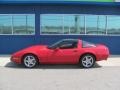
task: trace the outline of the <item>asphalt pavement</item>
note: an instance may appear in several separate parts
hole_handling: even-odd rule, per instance
[[[23,66],[15,64],[11,62],[10,61],[10,57],[8,56],[0,56],[0,90],[120,90],[120,56],[116,56],[110,57],[107,61],[103,61],[97,62],[94,68],[88,69],[79,68],[77,65],[39,65],[37,68],[31,69],[24,68]]]

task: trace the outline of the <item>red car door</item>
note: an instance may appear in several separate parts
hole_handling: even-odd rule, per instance
[[[79,55],[77,46],[74,45],[73,47],[73,43],[65,43],[60,46],[60,47],[53,50],[50,50],[48,57],[48,59],[49,63],[58,64],[73,64],[77,63],[78,58],[79,60]]]

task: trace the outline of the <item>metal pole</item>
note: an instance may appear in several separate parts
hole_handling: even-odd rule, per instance
[[[98,33],[99,28],[99,14],[97,17],[97,35],[99,32]]]
[[[65,33],[64,30],[64,15],[62,15],[62,23],[63,35]]]
[[[107,24],[108,17],[106,16],[105,15],[106,19],[105,30],[105,34],[107,35],[108,34],[107,30],[107,26],[108,22]]]
[[[71,22],[67,22],[69,23],[68,26],[68,34],[70,34],[70,24]],[[68,16],[68,21],[69,21],[69,17]]]
[[[25,16],[26,18],[26,30],[25,30],[27,35],[28,32],[27,29],[28,26],[27,23],[28,19],[26,14]]]
[[[76,31],[75,29],[76,33],[80,33],[79,30],[80,32],[79,27],[79,15],[75,15],[75,27]]]
[[[86,36],[86,16],[84,16],[84,22],[85,34]]]
[[[13,17],[13,15],[11,15],[11,20],[12,28],[11,26],[12,32],[12,36],[14,34],[14,30],[13,32],[14,28]]]
[[[69,35],[70,33],[70,24],[69,26]]]

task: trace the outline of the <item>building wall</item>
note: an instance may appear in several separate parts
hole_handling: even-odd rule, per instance
[[[116,36],[94,35],[40,35],[40,15],[43,14],[86,14],[103,15],[118,15],[120,14],[119,10],[120,6],[105,6],[99,5],[101,6],[93,5],[59,5],[0,5],[0,14],[35,14],[35,35],[0,35],[0,54],[11,54],[15,52],[16,51],[31,45],[40,44],[50,44],[58,40],[68,38],[78,38],[89,41],[97,43],[102,43],[106,45],[110,48],[110,53],[113,54],[120,54],[119,45],[120,47],[120,41],[119,43],[120,36]]]

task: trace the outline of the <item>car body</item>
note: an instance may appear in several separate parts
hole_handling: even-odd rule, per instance
[[[107,59],[109,55],[109,49],[105,45],[99,44],[94,44],[84,41],[83,41],[79,39],[64,39],[62,40],[61,40],[56,43],[49,46],[45,45],[37,45],[31,46],[22,50],[19,51],[15,53],[11,56],[11,61],[16,62],[14,63],[22,64],[26,67],[31,68],[36,66],[38,64],[36,63],[45,64],[81,64],[83,67],[88,68],[92,67],[94,65],[95,61],[107,60]],[[88,63],[90,63],[90,57],[92,62],[92,65],[87,66]],[[33,62],[35,63],[34,65],[29,67],[29,64],[28,66],[26,65],[31,63],[31,66]],[[85,62],[85,59],[87,59],[89,60]],[[83,65],[84,64],[86,65]]]

